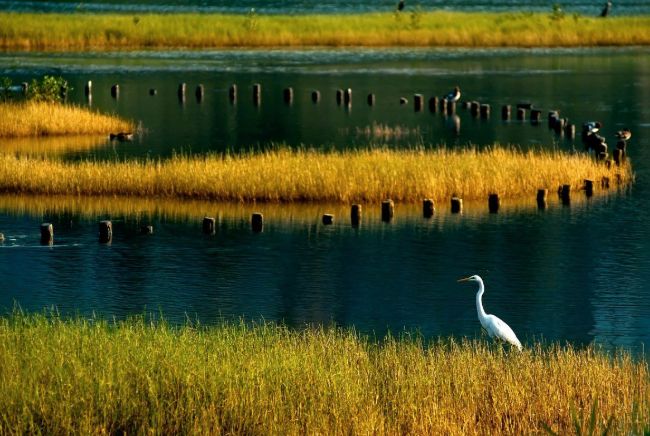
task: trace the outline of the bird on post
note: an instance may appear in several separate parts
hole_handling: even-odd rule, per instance
[[[461,96],[460,87],[456,86],[453,91],[450,92],[444,99],[448,102],[458,102]]]
[[[626,141],[630,139],[632,135],[630,129],[626,128],[617,132],[617,138],[621,140]]]
[[[479,321],[490,337],[506,342],[514,346],[519,350],[522,351],[522,346],[514,332],[506,323],[496,316],[485,312],[482,303],[482,296],[484,292],[484,284],[482,278],[477,275],[472,275],[472,276],[458,280],[458,282],[464,282],[468,281],[478,283],[479,287],[476,297],[476,304]]]
[[[603,17],[607,17],[611,11],[612,3],[611,1],[607,1],[602,10],[600,16]]]

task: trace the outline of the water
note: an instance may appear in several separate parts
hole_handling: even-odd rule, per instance
[[[650,110],[646,105],[650,88],[647,49],[597,50],[404,50],[157,52],[103,54],[2,54],[0,75],[9,75],[17,82],[43,74],[63,74],[75,88],[68,98],[84,105],[83,83],[93,80],[92,107],[137,119],[146,131],[130,143],[76,143],[48,152],[69,159],[88,157],[102,159],[167,156],[178,150],[198,154],[253,147],[265,148],[277,140],[291,145],[366,146],[372,141],[356,132],[374,123],[401,127],[410,134],[389,141],[391,146],[460,147],[470,142],[481,147],[497,142],[581,150],[581,143],[556,136],[543,125],[500,120],[500,104],[528,101],[543,109],[558,108],[573,121],[601,120],[611,148],[615,131],[627,125],[634,133],[628,149],[638,179],[632,188],[586,201],[580,194],[569,208],[553,202],[546,212],[538,212],[533,198],[508,205],[497,215],[487,213],[485,204],[468,204],[462,216],[452,216],[441,203],[433,220],[421,219],[419,205],[397,205],[395,221],[381,224],[377,205],[364,205],[364,222],[358,230],[350,227],[348,205],[275,206],[271,205],[224,205],[195,202],[167,203],[155,200],[111,200],[0,198],[0,229],[7,239],[0,247],[0,305],[6,312],[16,302],[29,311],[55,305],[61,312],[118,316],[161,310],[171,321],[182,322],[186,315],[207,322],[236,318],[279,320],[296,327],[309,323],[333,323],[380,336],[389,331],[418,330],[428,337],[479,335],[472,285],[455,283],[459,277],[479,273],[487,283],[484,306],[507,321],[524,342],[541,338],[579,344],[594,342],[609,347],[622,346],[639,353],[650,337],[648,199],[648,142]],[[458,83],[465,98],[492,103],[492,118],[484,121],[459,108],[460,129],[457,133],[443,114],[413,111],[412,94],[441,95]],[[115,237],[109,246],[97,242],[97,221],[113,219]],[[351,86],[354,101],[349,111],[335,104],[334,90]],[[39,245],[38,224],[54,222],[54,246]],[[261,210],[267,220],[262,234],[250,232],[250,213]],[[218,216],[216,235],[201,234],[201,217]],[[33,145],[2,142],[0,147],[14,153],[35,153]],[[262,107],[251,105],[250,85],[263,83]],[[282,87],[293,85],[297,99],[291,107],[282,102]],[[240,87],[240,98],[234,107],[228,102],[227,87],[234,82]],[[179,103],[175,89],[182,80],[189,84],[185,104]],[[206,99],[198,104],[193,97],[194,84],[206,85]],[[319,219],[326,211],[336,214],[334,226],[323,226]],[[312,89],[320,89],[323,100],[316,106],[308,99]],[[370,90],[377,94],[377,106],[367,107],[364,96]],[[122,85],[119,100],[110,98],[111,83]],[[153,224],[154,235],[139,234],[142,224]],[[409,97],[409,105],[399,106],[399,96]],[[150,86],[159,90],[155,97],[148,96]]]
[[[265,0],[242,0],[235,2],[224,0],[204,0],[200,1],[178,0],[174,1],[148,0],[140,0],[136,2],[108,0],[96,0],[83,2],[55,1],[0,0],[0,9],[16,11],[75,12],[116,12],[133,13],[156,12],[248,13],[253,7],[258,13],[267,14],[343,13],[348,13],[394,11],[398,0],[326,0],[322,1],[284,0],[271,1]],[[436,10],[486,11],[506,11],[551,12],[553,2],[545,0],[518,1],[514,0],[483,0],[479,1],[459,0],[406,0],[405,13],[418,7],[425,11]],[[599,15],[606,1],[580,0],[569,0],[558,2],[566,12],[588,15]],[[643,0],[619,0],[613,3],[612,15],[625,15],[646,14],[650,12],[650,2]]]

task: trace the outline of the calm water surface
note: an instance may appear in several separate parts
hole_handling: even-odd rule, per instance
[[[17,82],[45,74],[63,75],[73,85],[69,100],[87,106],[82,87],[90,79],[93,83],[92,107],[138,120],[144,131],[131,143],[111,143],[104,139],[55,146],[45,140],[40,146],[64,159],[166,157],[178,151],[197,154],[235,149],[266,148],[277,142],[344,148],[382,142],[365,134],[368,126],[379,124],[404,133],[387,139],[390,146],[461,147],[471,143],[481,148],[496,142],[581,151],[580,142],[559,137],[542,125],[500,120],[500,105],[528,101],[543,109],[558,109],[574,122],[599,119],[612,146],[614,132],[627,125],[634,133],[629,149],[638,180],[631,189],[588,200],[578,197],[569,208],[553,202],[547,211],[537,212],[533,198],[490,216],[484,204],[467,205],[463,216],[452,216],[441,203],[433,220],[422,220],[418,206],[397,205],[396,219],[389,224],[380,223],[377,205],[363,205],[367,214],[360,229],[350,228],[347,206],[276,207],[268,205],[183,204],[172,207],[135,201],[128,207],[71,200],[0,198],[0,229],[8,239],[0,247],[0,307],[9,311],[15,302],[30,311],[53,305],[65,312],[114,316],[162,310],[171,320],[182,321],[187,314],[210,323],[222,317],[281,320],[294,327],[310,323],[335,323],[378,335],[416,329],[428,337],[478,335],[473,286],[456,284],[458,277],[479,273],[486,279],[485,308],[506,320],[524,341],[542,338],[583,344],[591,342],[641,351],[650,338],[650,256],[648,158],[650,74],[647,49],[498,51],[433,50],[148,52],[104,54],[0,54],[0,75],[9,75]],[[459,107],[456,118],[413,110],[412,94],[441,95],[460,84],[464,97],[492,104],[492,118],[481,121]],[[112,218],[115,236],[110,246],[97,243],[97,221]],[[42,153],[38,143],[1,141],[0,149],[13,153]],[[44,221],[55,223],[55,245],[40,246],[37,226]],[[349,110],[338,106],[334,97],[337,88],[353,88],[353,103]],[[247,220],[258,209],[267,217],[263,234],[252,234]],[[203,215],[220,217],[215,236],[200,233]],[[263,85],[262,106],[251,105],[251,84]],[[296,99],[290,107],[282,101],[282,88],[293,85]],[[240,86],[237,104],[229,103],[226,90],[233,82]],[[186,101],[180,103],[175,92],[180,81],[188,84]],[[335,225],[326,227],[319,223],[324,212],[336,213]],[[207,94],[201,103],[194,98],[194,86],[203,83]],[[365,102],[366,93],[375,92],[378,104],[370,108]],[[112,83],[121,85],[119,100],[109,96]],[[144,223],[154,225],[154,235],[140,235]],[[312,104],[309,93],[321,90],[321,103]],[[410,104],[398,104],[403,95]]]

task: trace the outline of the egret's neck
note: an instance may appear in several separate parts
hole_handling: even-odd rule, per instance
[[[481,279],[478,280],[479,288],[479,289],[476,295],[476,305],[479,318],[484,318],[486,317],[486,313],[483,308],[482,301],[482,296],[484,292],[484,285]]]

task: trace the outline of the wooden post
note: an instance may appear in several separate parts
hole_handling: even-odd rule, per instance
[[[186,92],[186,83],[180,83],[178,87],[178,91],[177,92],[179,101],[181,102],[185,102]]]
[[[344,92],[343,98],[344,96],[344,102],[345,106],[351,106],[352,102],[352,92],[351,88],[347,88]]]
[[[353,204],[351,207],[351,224],[353,227],[357,227],[360,225],[362,213],[362,206],[359,204]]]
[[[314,90],[311,94],[311,98],[313,103],[319,103],[320,99],[320,93],[318,90]]]
[[[565,118],[557,118],[555,121],[554,125],[554,129],[556,133],[556,134],[560,135],[563,134],[565,126],[566,125],[568,120]]]
[[[381,205],[381,213],[382,221],[387,222],[391,221],[394,215],[394,204],[393,200],[388,199],[384,201],[383,201]]]
[[[151,225],[145,225],[141,227],[141,234],[148,235],[153,234],[153,226]]]
[[[440,112],[444,114],[447,113],[447,107],[448,103],[447,99],[443,97],[439,99],[439,104]]]
[[[104,220],[99,222],[99,243],[110,243],[112,239],[112,222],[108,220]]]
[[[576,127],[574,124],[568,123],[570,124],[566,124],[565,129],[565,136],[570,139],[574,139],[576,134]]]
[[[548,125],[549,129],[554,129],[555,127],[556,122],[559,118],[559,112],[555,110],[553,110],[548,112]]]
[[[203,217],[202,228],[204,234],[214,234],[215,232],[215,218],[205,216],[207,217]]]
[[[566,184],[562,185],[561,185],[559,190],[560,192],[560,197],[563,205],[569,205],[570,203],[570,185]]]
[[[452,115],[455,114],[456,110],[456,102],[450,101],[448,101],[447,104],[447,113],[448,115]]]
[[[114,99],[118,99],[119,97],[119,93],[120,89],[119,84],[115,84],[111,86],[111,95]]]
[[[435,113],[436,113],[438,109],[439,101],[438,97],[434,96],[429,99],[429,108],[430,112]]]
[[[253,85],[253,103],[256,107],[261,105],[261,84],[257,83]]]
[[[337,89],[336,94],[336,101],[338,105],[341,105],[343,102],[343,90],[341,89]]]
[[[370,106],[374,106],[376,101],[375,94],[371,93],[367,95],[367,104]]]
[[[204,86],[203,84],[199,84],[196,89],[195,92],[196,99],[199,103],[203,101],[205,92]]]
[[[532,110],[531,111],[531,115],[530,120],[531,118],[531,124],[538,125],[541,121],[542,112],[543,111],[534,109]]]
[[[293,102],[294,93],[292,87],[288,87],[284,89],[283,94],[284,102],[290,106]]]
[[[476,101],[472,101],[470,104],[470,108],[471,114],[475,117],[479,116],[480,108],[480,103]]]
[[[490,194],[489,193],[488,202],[489,212],[492,213],[497,213],[499,209],[500,205],[500,199],[498,194],[494,193]]]
[[[586,179],[584,180],[584,184],[585,192],[587,197],[591,197],[593,194],[593,187],[594,183],[593,180]]]
[[[419,112],[422,111],[423,107],[423,95],[421,94],[414,94],[414,110],[415,112]]]
[[[536,200],[537,200],[538,209],[545,209],[547,206],[548,189],[538,189]]]
[[[232,103],[230,104],[235,104],[237,100],[237,86],[236,84],[232,84],[229,88],[228,95],[229,93],[229,101]]]
[[[517,108],[517,120],[524,121],[526,118],[526,109],[522,108]]]
[[[617,148],[612,151],[613,159],[616,165],[619,167],[623,159],[622,158],[622,150]]]
[[[324,214],[322,217],[322,221],[323,225],[332,225],[334,221],[334,215],[332,214]]]
[[[262,213],[256,212],[257,213],[253,213],[251,219],[251,223],[252,231],[256,233],[259,233],[263,231],[264,220],[263,215]]]
[[[490,105],[488,104],[481,104],[480,106],[480,110],[481,118],[485,119],[489,118],[490,114]]]
[[[86,98],[91,99],[92,97],[92,81],[88,80],[84,88],[84,91]]]
[[[426,218],[430,218],[434,215],[435,209],[433,200],[428,198],[423,200],[423,217]]]
[[[451,198],[451,213],[462,213],[463,203],[462,199],[455,196]]]
[[[501,112],[502,120],[506,121],[510,120],[511,116],[511,106],[509,105],[503,105],[502,108]]]
[[[40,240],[41,244],[52,244],[53,242],[53,234],[54,236],[53,225],[50,223],[42,223],[40,226]]]
[[[154,96],[157,95],[157,90],[154,88],[150,88],[149,90],[149,94],[150,96]]]

